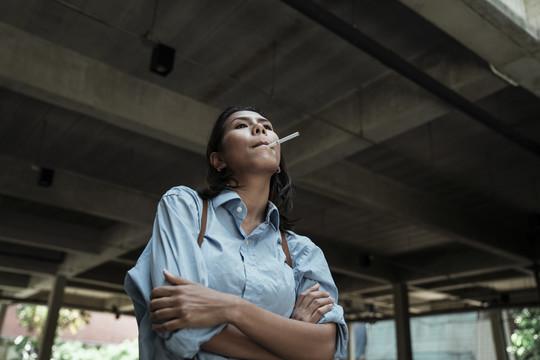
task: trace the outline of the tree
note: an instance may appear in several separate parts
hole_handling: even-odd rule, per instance
[[[17,310],[17,315],[20,325],[27,328],[27,332],[26,336],[20,336],[15,339],[15,351],[17,355],[17,359],[37,359],[39,344],[39,337],[46,319],[48,310],[46,306],[40,305],[19,304]],[[55,334],[55,342],[57,342],[60,335],[68,330],[74,334],[85,324],[89,323],[90,315],[83,310],[78,310],[62,308],[59,310],[58,323]]]
[[[522,360],[540,360],[540,308],[525,308],[521,309],[511,309],[509,312],[513,318],[516,327],[511,336],[512,345],[507,348],[508,352],[516,355],[517,359]]]

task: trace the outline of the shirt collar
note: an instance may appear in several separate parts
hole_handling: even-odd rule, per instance
[[[239,195],[235,192],[231,190],[225,190],[212,199],[212,202],[215,208],[222,206],[227,203],[232,202],[233,202],[233,205],[238,203],[239,200],[241,202]]]
[[[269,210],[267,214],[266,221],[269,221],[272,225],[276,231],[279,230],[280,222],[279,209],[278,211],[277,207],[270,201],[269,200],[268,205]]]
[[[231,190],[225,190],[212,199],[212,201],[214,208],[218,207],[223,206],[228,209],[232,212],[241,204],[244,209],[245,207],[239,195],[235,191]],[[266,215],[266,221],[270,222],[276,231],[279,229],[279,211],[275,205],[270,201],[268,203],[268,212]]]

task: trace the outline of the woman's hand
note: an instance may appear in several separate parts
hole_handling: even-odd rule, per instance
[[[312,323],[316,324],[325,313],[332,309],[334,301],[328,292],[318,291],[319,287],[318,283],[310,287],[300,294],[295,305],[291,318],[300,321]]]
[[[160,332],[169,331],[185,328],[208,327],[217,325],[228,322],[228,311],[237,301],[235,296],[219,292],[204,286],[171,274],[164,270],[164,275],[167,281],[174,285],[170,286],[161,286],[153,289],[150,296],[151,300],[149,308],[151,313],[150,320],[153,324],[153,330]]]

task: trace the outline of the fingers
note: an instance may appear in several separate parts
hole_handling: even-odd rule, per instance
[[[319,285],[320,284],[316,283],[301,293],[298,297],[295,307],[299,308],[303,306],[307,307],[312,300],[313,298],[313,292],[317,291],[319,289]],[[311,293],[311,298],[308,298],[308,294],[309,296]]]
[[[310,317],[310,322],[317,322],[325,313],[332,309],[334,303],[334,299],[327,297],[321,298],[316,299],[311,303],[306,312]],[[315,317],[315,321],[313,321]]]
[[[174,285],[187,285],[194,284],[194,283],[190,281],[179,276],[174,275],[168,272],[167,270],[163,270],[163,274],[164,274],[166,280],[170,283]]]
[[[310,304],[307,309],[309,313],[313,314],[318,308],[334,303],[334,299],[327,297],[323,297],[325,298],[318,298],[312,301]]]
[[[294,309],[291,318],[305,322],[316,323],[319,321],[322,316],[333,308],[334,300],[330,297],[330,293],[323,291],[319,291],[319,284],[314,284],[299,295]]]
[[[292,318],[298,320],[311,323],[318,323],[322,316],[332,309],[334,304],[334,300],[330,298],[322,298],[314,300],[311,304],[310,303],[308,308],[300,309],[295,309]]]
[[[151,301],[149,305],[149,312],[153,312],[157,310],[169,307],[180,305],[181,300],[177,297],[170,297],[166,296],[168,297],[162,297],[156,298],[152,300]]]
[[[181,319],[185,317],[185,312],[180,300],[176,295],[172,297],[168,296],[154,299],[150,302],[149,308],[150,314],[149,319],[152,323],[152,329],[159,332],[177,330],[185,326],[187,324]]]
[[[183,328],[182,322],[178,319],[173,319],[169,321],[168,321],[158,324],[153,324],[152,326],[152,330],[159,332],[171,331],[176,330]]]
[[[162,286],[156,287],[151,291],[150,298],[151,299],[173,295],[178,290],[177,285],[192,285],[197,284],[179,276],[176,276],[170,273],[166,270],[163,270],[164,278],[170,283],[174,286]]]
[[[178,308],[168,307],[164,308],[162,308],[154,311],[150,313],[149,319],[153,324],[159,323],[178,318],[179,317],[179,313]]]
[[[325,314],[333,308],[333,300],[332,303],[322,306],[316,309],[315,311],[312,315],[309,320],[309,322],[314,323],[318,323],[318,322],[322,317]]]
[[[160,286],[153,289],[150,294],[150,298],[151,300],[162,297],[166,297],[171,296],[175,294],[177,289],[177,286]]]
[[[317,286],[313,286],[307,289],[298,296],[295,307],[300,308],[304,307],[308,308],[315,300],[323,298],[330,298],[330,293],[323,291],[318,291],[319,285],[318,283]]]

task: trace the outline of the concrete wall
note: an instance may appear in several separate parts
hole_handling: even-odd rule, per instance
[[[497,3],[501,3],[509,9],[514,13],[520,17],[525,19],[527,14],[526,9],[524,2],[524,0],[488,0],[491,2],[497,4]]]
[[[526,9],[528,23],[540,29],[540,1],[536,0],[524,0]]]

